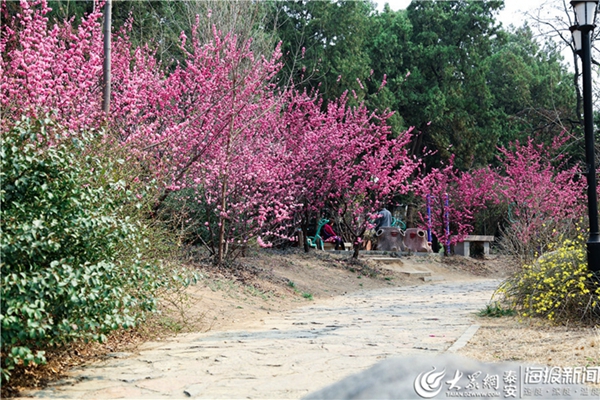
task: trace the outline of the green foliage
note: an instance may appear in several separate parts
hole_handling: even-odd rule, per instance
[[[355,90],[360,97],[364,92],[357,79],[364,83],[369,79],[370,61],[366,48],[369,38],[369,31],[371,24],[369,17],[373,11],[373,4],[367,1],[338,1],[327,0],[302,2],[292,1],[269,1],[267,30],[275,30],[282,42],[283,61],[285,65],[280,74],[280,83],[286,87],[292,80],[298,88],[318,89],[327,101],[338,97],[346,90]]]
[[[371,16],[372,22],[370,28],[371,40],[366,42],[366,49],[370,58],[373,75],[367,82],[369,95],[365,101],[370,109],[388,110],[398,110],[400,105],[399,100],[402,96],[407,73],[411,70],[407,62],[411,42],[412,26],[404,10],[395,12],[386,7],[382,13]],[[409,127],[405,120],[407,116],[396,112],[389,120],[390,125],[396,134]],[[384,76],[387,82],[385,87],[379,88],[384,80]]]
[[[486,309],[480,310],[477,315],[481,317],[489,317],[498,318],[506,316],[512,316],[516,315],[516,311],[513,309],[504,307],[499,302],[494,302],[494,303],[486,305]]]
[[[565,128],[565,124],[572,123],[567,128],[573,132],[578,124],[575,113],[576,93],[572,85],[572,75],[563,64],[559,49],[551,43],[541,45],[537,42],[531,29],[527,25],[503,35],[504,40],[493,42],[493,54],[485,61],[488,66],[487,81],[493,98],[492,103],[499,116],[499,143],[505,146],[516,140],[524,142],[533,132],[539,141],[549,143]]]
[[[205,202],[204,192],[199,188],[192,188],[188,187],[178,191],[170,193],[162,204],[158,214],[165,228],[174,234],[181,245],[188,246],[196,246],[205,250],[208,256],[215,256],[218,250],[218,226],[219,220],[213,209]]]
[[[72,18],[75,18],[76,23],[80,23],[81,18],[94,11],[95,4],[93,1],[71,0],[61,0],[57,1],[48,1],[48,5],[52,10],[46,15],[51,23],[58,22]]]
[[[165,63],[171,63],[174,59],[185,63],[185,58],[179,45],[181,32],[185,32],[190,37],[194,25],[198,22],[196,31],[202,41],[207,42],[213,39],[213,26],[218,30],[226,33],[230,32],[236,35],[243,41],[253,37],[252,50],[257,54],[270,55],[275,44],[268,31],[261,29],[263,25],[261,21],[264,14],[260,2],[225,0],[179,1],[166,1],[144,0],[133,1],[125,0],[113,1],[113,29],[117,29],[131,22],[130,37],[134,45],[149,45],[157,50],[157,57]]]
[[[216,262],[219,246],[219,229],[220,219],[214,208],[210,203],[207,192],[200,186],[196,185],[194,187],[190,186],[174,192],[169,193],[158,209],[157,215],[164,228],[176,236],[178,244],[190,251],[190,255],[197,260],[207,261],[211,259]],[[238,221],[231,220],[226,224],[225,233],[226,242],[223,256],[226,263],[231,263],[239,257],[246,257],[253,248],[257,248],[256,238],[246,239],[250,236],[247,221],[251,218],[246,215]],[[274,235],[272,241],[276,243],[283,240]]]
[[[364,99],[370,109],[395,111],[389,122],[395,134],[414,126],[413,154],[422,154],[426,148],[437,152],[429,158],[428,166],[434,166],[455,154],[455,165],[461,169],[494,163],[497,145],[534,135],[541,141],[548,141],[557,135],[568,122],[572,131],[580,121],[575,115],[576,100],[572,82],[572,75],[563,64],[559,50],[550,43],[540,44],[527,26],[509,32],[503,29],[496,18],[503,5],[503,1],[413,1],[406,10],[393,11],[388,7],[381,12],[375,12],[368,1],[329,1],[299,2],[293,1],[267,2],[269,10],[267,28],[276,31],[282,41],[284,67],[280,74],[280,85],[287,86],[291,79],[301,87],[318,90],[326,101],[348,90],[354,91],[359,100]]]
[[[244,40],[252,38],[252,48],[255,54],[270,55],[275,45],[273,38],[274,34],[264,29],[264,11],[262,2],[227,0],[179,1],[141,0],[131,1],[127,0],[112,0],[112,31],[116,32],[123,27],[131,27],[128,35],[134,47],[147,45],[156,50],[156,56],[166,65],[175,65],[173,61],[184,62],[185,57],[180,46],[180,34],[184,31],[189,38],[197,17],[199,23],[196,30],[202,41],[210,41],[213,37],[213,26],[221,32],[232,32]],[[84,16],[91,13],[97,6],[97,2],[90,0],[61,0],[57,1],[48,1],[48,5],[52,10],[47,15],[50,22],[54,23],[73,18],[77,26]],[[19,12],[19,2],[9,1],[6,5],[8,15],[13,16]]]
[[[473,2],[469,1],[430,1],[411,3],[406,12],[413,29],[410,39],[410,48],[405,61],[406,69],[412,73],[405,82],[403,91],[399,96],[398,110],[408,123],[423,132],[422,145],[438,150],[442,159],[448,159],[451,153],[456,155],[455,164],[461,169],[468,168],[473,164],[486,164],[492,157],[497,138],[497,117],[491,103],[492,97],[486,80],[487,68],[485,61],[491,54],[492,42],[496,40],[499,27],[493,17],[503,4],[498,1]]]
[[[134,326],[147,311],[155,309],[157,289],[172,281],[160,267],[146,264],[142,259],[144,227],[121,213],[131,196],[123,181],[114,181],[111,165],[102,164],[96,157],[84,153],[84,145],[89,139],[78,140],[61,137],[62,130],[49,120],[35,121],[24,119],[7,132],[3,133],[1,155],[2,162],[0,199],[2,270],[1,304],[2,371],[3,381],[17,365],[45,362],[44,350],[76,339],[103,340],[109,331]]]
[[[598,281],[588,269],[585,242],[582,234],[575,240],[565,240],[552,252],[545,254],[532,264],[525,265],[522,270],[504,282],[498,291],[498,295],[503,297],[502,301],[510,307],[518,310],[522,316],[531,317],[539,317],[558,322],[564,322],[579,321],[597,323],[600,318],[599,308],[600,302],[600,287]]]

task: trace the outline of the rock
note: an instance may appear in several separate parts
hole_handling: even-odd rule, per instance
[[[440,356],[414,356],[385,360],[360,373],[346,378],[334,384],[305,397],[306,400],[327,399],[405,399],[462,397],[533,398],[589,398],[599,394],[596,389],[587,387],[580,382],[578,384],[550,383],[553,369],[549,367],[524,366],[514,363],[485,363],[452,354],[445,354]],[[554,368],[554,375],[561,383],[566,369]]]

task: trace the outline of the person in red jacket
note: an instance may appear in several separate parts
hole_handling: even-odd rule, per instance
[[[343,242],[342,238],[337,235],[333,229],[330,222],[327,222],[323,227],[323,232],[322,236],[324,240],[324,242],[331,243],[335,243],[335,250],[337,250],[341,248],[341,250],[345,250],[344,242]]]

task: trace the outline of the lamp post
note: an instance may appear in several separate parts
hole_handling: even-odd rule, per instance
[[[571,28],[577,53],[580,55],[582,61],[583,93],[584,128],[588,191],[588,207],[590,231],[587,247],[588,268],[597,275],[600,271],[600,234],[598,222],[598,213],[596,183],[596,170],[594,138],[591,66],[591,32],[593,31],[598,0],[572,0],[571,4],[575,13],[576,25]]]

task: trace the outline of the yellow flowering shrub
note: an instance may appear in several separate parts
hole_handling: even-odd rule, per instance
[[[563,240],[553,252],[546,253],[534,262],[523,266],[522,270],[517,273],[503,283],[497,293],[508,306],[518,311],[522,316],[531,317],[540,317],[559,322],[575,321],[596,322],[600,319],[600,286],[597,278],[592,275],[588,268],[585,241],[582,234],[574,240]]]

